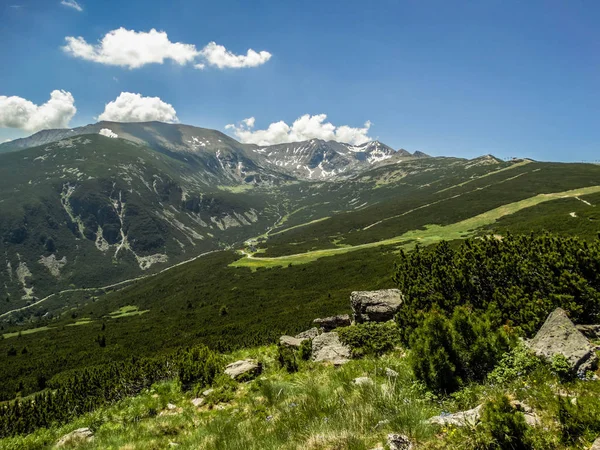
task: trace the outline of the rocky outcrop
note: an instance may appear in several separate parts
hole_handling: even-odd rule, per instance
[[[589,339],[600,340],[600,325],[596,324],[594,325],[576,325],[576,327],[585,337]]]
[[[403,301],[403,297],[401,291],[397,289],[384,289],[386,290],[368,291],[358,291],[352,292],[350,297],[353,314],[353,319],[355,323],[372,322],[384,322],[392,319],[400,307]]]
[[[92,431],[88,428],[80,428],[71,432],[64,436],[57,442],[56,447],[60,448],[68,446],[72,446],[86,442],[92,441],[94,436]]]
[[[280,345],[287,347],[295,348],[299,348],[303,342],[309,339],[312,339],[318,335],[319,333],[318,329],[315,327],[308,330],[300,333],[294,337],[285,335],[280,337]]]
[[[563,355],[567,360],[574,371],[582,373],[595,367],[598,359],[595,353],[594,348],[587,338],[576,328],[563,309],[558,308],[550,314],[534,338],[528,342],[528,346],[534,353],[540,357],[550,360],[557,355]]]
[[[414,446],[411,440],[407,436],[399,434],[388,434],[387,439],[387,443],[390,450],[413,450]]]
[[[480,419],[483,405],[479,405],[472,409],[451,414],[444,414],[428,419],[428,423],[442,426],[446,426],[450,425],[459,427],[469,425],[476,425]]]
[[[314,338],[312,342],[312,357],[315,362],[329,362],[335,365],[342,365],[349,361],[351,353],[349,347],[342,344],[337,333],[334,332],[324,333]]]
[[[250,359],[243,360],[237,361],[226,366],[225,374],[229,376],[233,379],[239,381],[247,381],[252,379],[259,375],[262,371],[262,364],[254,360]]]
[[[325,332],[329,332],[339,327],[343,327],[351,325],[351,319],[349,315],[337,315],[335,316],[315,319],[313,322],[318,326]]]

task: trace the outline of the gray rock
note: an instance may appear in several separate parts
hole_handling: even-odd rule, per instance
[[[88,428],[79,428],[69,433],[64,436],[57,442],[56,447],[58,448],[66,446],[71,446],[76,444],[80,444],[86,442],[92,441],[94,437],[93,432]]]
[[[387,444],[390,450],[413,450],[414,446],[411,440],[407,436],[398,434],[388,434],[387,440]]]
[[[479,421],[481,416],[483,405],[479,405],[472,409],[451,414],[445,414],[433,417],[428,419],[428,423],[444,426],[450,425],[455,426],[476,425]]]
[[[600,450],[600,438],[599,438],[595,440],[590,450]]]
[[[296,339],[303,339],[301,340],[308,339],[314,339],[319,333],[319,332],[318,328],[314,327],[310,329],[300,333],[295,336]]]
[[[195,407],[199,407],[203,405],[205,401],[205,398],[201,397],[197,398],[195,398],[191,400],[191,402]]]
[[[515,400],[516,401],[511,401],[511,405],[518,411],[523,412],[526,423],[530,426],[538,426],[542,424],[540,419],[531,407],[521,401]]]
[[[329,332],[338,327],[343,327],[351,325],[351,321],[350,316],[346,314],[347,315],[339,315],[323,318],[314,319],[313,323],[321,327],[324,332]]]
[[[342,344],[337,333],[333,332],[324,333],[314,338],[312,342],[312,359],[317,362],[330,362],[336,365],[342,365],[349,361],[351,353],[350,348]]]
[[[527,344],[532,351],[540,357],[550,360],[556,355],[562,354],[567,360],[573,369],[579,373],[585,373],[585,371],[593,369],[597,364],[598,359],[593,346],[583,334],[576,328],[563,309],[558,308],[550,314],[534,338],[530,340]]]
[[[230,376],[233,380],[248,380],[253,378],[259,375],[262,371],[262,364],[254,360],[249,359],[237,361],[228,365],[225,370],[225,374]]]
[[[206,397],[207,396],[209,396],[213,391],[214,393],[214,389],[212,388],[210,388],[202,392],[202,395]]]
[[[355,323],[372,322],[384,322],[392,319],[400,307],[403,301],[403,296],[400,290],[396,289],[384,289],[386,290],[368,291],[358,291],[352,292],[350,298],[353,311],[353,319]]]
[[[373,385],[374,383],[372,379],[368,377],[358,377],[353,380],[353,384],[358,385]]]
[[[280,341],[279,342],[281,346],[289,347],[294,348],[299,348],[305,339],[300,339],[290,336],[285,335],[280,337]]]
[[[385,375],[390,378],[395,378],[399,376],[398,372],[390,368],[385,368]]]

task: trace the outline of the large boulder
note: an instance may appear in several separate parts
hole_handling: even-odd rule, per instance
[[[225,374],[229,376],[233,379],[239,381],[246,381],[252,379],[257,376],[262,372],[262,364],[254,360],[250,359],[237,361],[226,366]]]
[[[94,436],[92,431],[88,428],[79,428],[69,433],[64,436],[57,442],[56,447],[59,448],[67,446],[71,446],[81,444],[87,442],[92,441]]]
[[[534,338],[528,342],[528,346],[534,353],[540,357],[550,360],[557,355],[563,355],[567,360],[574,371],[581,373],[594,368],[598,360],[594,347],[589,341],[575,326],[563,309],[558,308],[550,314]]]
[[[316,337],[319,333],[319,332],[318,328],[314,327],[310,329],[300,333],[295,336],[296,339],[312,339]]]
[[[589,339],[600,340],[600,325],[596,324],[592,325],[576,325],[576,327],[583,335]]]
[[[330,362],[336,365],[342,365],[349,361],[351,353],[350,348],[342,344],[337,333],[333,332],[321,334],[313,339],[312,344],[312,359],[317,362]]]
[[[324,332],[329,332],[339,327],[343,327],[351,325],[351,320],[350,316],[346,314],[347,315],[339,315],[323,318],[318,318],[313,321],[316,325],[321,327]]]
[[[600,438],[599,438],[595,440],[590,450],[600,450]]]
[[[314,327],[306,331],[300,333],[294,337],[285,335],[280,337],[280,345],[283,346],[298,349],[304,341],[312,339],[319,334],[318,328]]]
[[[400,307],[403,301],[403,296],[400,290],[396,289],[384,289],[386,290],[368,291],[358,291],[352,292],[350,297],[353,314],[353,319],[355,323],[372,322],[384,322],[392,319]]]

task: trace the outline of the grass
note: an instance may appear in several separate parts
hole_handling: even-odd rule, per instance
[[[323,257],[374,247],[394,245],[401,245],[406,249],[411,249],[417,242],[427,245],[443,240],[463,239],[474,234],[477,229],[492,224],[501,218],[552,200],[583,196],[600,192],[600,186],[589,187],[547,194],[541,194],[519,201],[507,204],[462,221],[448,225],[428,225],[423,229],[413,230],[396,237],[375,242],[364,244],[312,251],[300,254],[277,257],[246,257],[229,264],[233,267],[248,267],[254,270],[260,267],[269,268],[309,263]]]
[[[29,329],[16,332],[9,333],[3,334],[4,339],[16,337],[20,335],[26,335],[33,334],[38,332],[45,331],[50,329],[50,327],[46,326],[41,327]]]
[[[115,311],[111,312],[109,316],[114,319],[118,318],[141,315],[150,311],[147,310],[140,311],[138,306],[127,305],[129,306],[124,306]]]

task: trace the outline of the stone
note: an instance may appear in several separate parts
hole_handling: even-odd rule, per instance
[[[398,434],[388,434],[387,439],[387,444],[390,450],[413,450],[414,446],[411,440],[407,436]]]
[[[353,314],[354,323],[375,322],[383,322],[392,320],[402,304],[403,300],[403,296],[400,290],[396,289],[386,289],[374,291],[356,291],[352,292],[350,297]]]
[[[592,369],[597,365],[598,359],[593,346],[589,341],[575,326],[563,309],[558,308],[550,314],[534,338],[527,342],[530,349],[538,356],[550,360],[555,356],[560,354],[566,358],[572,369],[580,374]]]
[[[450,425],[459,427],[467,425],[476,425],[479,421],[481,416],[483,405],[479,405],[472,409],[451,414],[444,414],[428,419],[428,423],[442,426],[446,426]]]
[[[94,437],[93,432],[88,428],[79,428],[69,433],[64,436],[57,442],[56,447],[61,448],[59,447],[71,446],[76,444],[80,444],[86,442],[92,441]]]
[[[538,426],[542,424],[540,419],[531,407],[520,401],[515,400],[510,402],[513,407],[518,411],[523,412],[526,423],[530,426]]]
[[[592,446],[591,448],[590,446],[590,450],[600,450],[600,438],[597,438],[594,442]]]
[[[312,360],[318,362],[330,362],[336,365],[341,365],[346,363],[349,361],[351,354],[350,348],[342,344],[337,333],[333,332],[321,334],[313,339],[312,344]]]
[[[167,405],[167,409],[169,410],[173,410],[177,409],[177,406],[171,403],[168,403]]]
[[[373,385],[374,383],[372,379],[368,377],[358,377],[353,380],[353,384],[361,386],[362,385]]]
[[[385,375],[390,378],[395,378],[399,376],[398,372],[390,368],[385,368]]]
[[[293,348],[299,348],[305,339],[300,339],[290,336],[285,335],[280,337],[280,341],[279,342],[281,346],[283,346]]]
[[[318,328],[314,327],[310,329],[300,333],[295,336],[296,339],[300,339],[304,340],[305,339],[313,339],[320,334]]]
[[[231,377],[232,379],[240,381],[246,381],[254,378],[259,375],[262,371],[262,364],[254,360],[250,359],[236,361],[226,366],[225,374]]]
[[[206,397],[207,396],[209,396],[213,391],[214,393],[214,389],[213,388],[209,388],[211,389],[208,389],[202,392],[202,395]]]
[[[198,397],[200,398],[195,398],[191,400],[191,402],[195,407],[199,407],[203,405],[205,401],[206,400],[202,397]]]
[[[343,327],[351,325],[351,321],[350,316],[346,314],[347,315],[339,315],[323,318],[314,319],[313,323],[321,327],[324,332],[329,332],[339,327]]]

